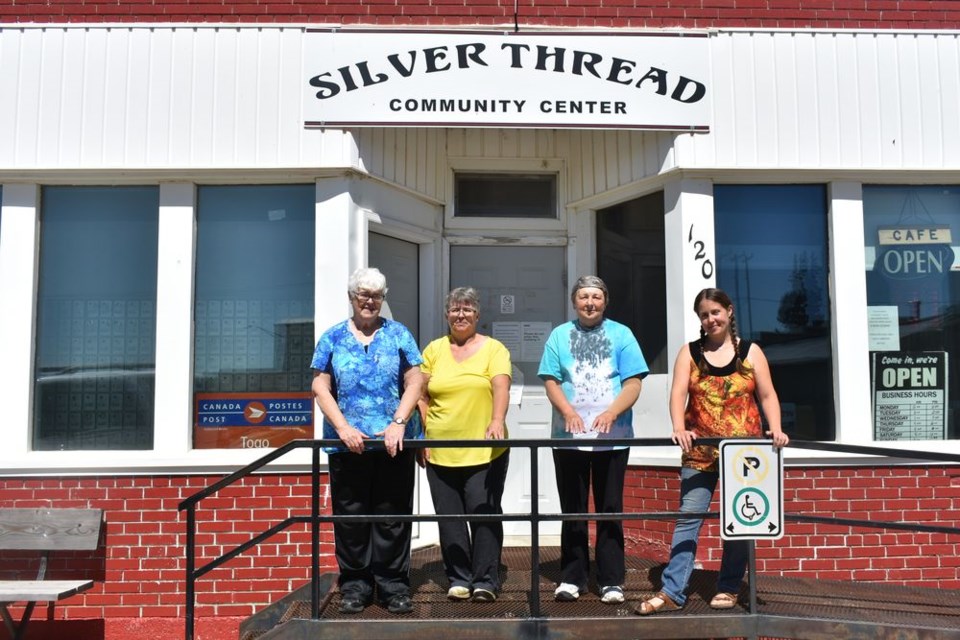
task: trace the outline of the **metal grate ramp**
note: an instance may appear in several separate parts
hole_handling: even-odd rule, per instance
[[[559,580],[559,547],[540,549],[540,617],[532,619],[530,549],[526,547],[505,547],[501,565],[502,591],[495,603],[451,602],[446,599],[447,584],[439,548],[431,547],[413,552],[411,578],[414,613],[397,617],[375,603],[356,615],[340,614],[334,574],[324,576],[320,620],[310,620],[309,584],[241,624],[241,640],[297,640],[311,638],[421,640],[440,638],[589,640],[728,638],[873,639],[960,640],[960,608],[956,603],[958,592],[867,583],[855,583],[761,576],[757,580],[758,606],[756,615],[749,614],[746,590],[741,594],[740,605],[729,611],[714,611],[707,604],[714,594],[716,571],[694,571],[688,602],[682,611],[640,617],[634,613],[640,602],[659,588],[662,565],[652,560],[627,556],[626,603],[612,606],[601,603],[595,584],[574,603],[557,603],[552,592]]]

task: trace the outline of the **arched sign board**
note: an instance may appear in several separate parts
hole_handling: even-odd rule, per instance
[[[783,504],[783,463],[782,450],[773,447],[770,439],[733,439],[722,441],[719,446],[720,452],[721,484],[720,500],[721,508],[720,518],[721,536],[724,540],[764,539],[780,539],[784,533]]]

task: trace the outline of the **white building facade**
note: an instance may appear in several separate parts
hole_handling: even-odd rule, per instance
[[[960,454],[960,327],[960,90],[960,31],[815,29],[394,31],[197,23],[193,24],[0,24],[0,387],[5,390],[0,428],[2,489],[19,491],[23,478],[77,477],[79,488],[122,476],[160,496],[155,477],[188,476],[203,484],[294,438],[312,438],[319,420],[309,393],[309,359],[317,336],[349,313],[346,278],[359,265],[378,266],[389,277],[386,313],[410,326],[422,346],[445,331],[442,298],[451,286],[476,285],[483,295],[481,329],[509,345],[515,370],[508,423],[513,438],[547,437],[551,410],[535,373],[543,340],[551,328],[572,317],[569,288],[579,275],[600,274],[612,291],[608,315],[632,327],[652,368],[633,414],[638,438],[668,437],[667,398],[674,353],[699,334],[692,299],[705,286],[721,286],[734,297],[740,334],[764,345],[783,407],[785,428],[793,438]],[[504,510],[529,511],[529,457],[513,454]],[[677,447],[635,447],[630,474],[677,467]],[[870,464],[869,460],[793,447],[786,458],[795,468]],[[542,455],[540,510],[557,510],[551,456]],[[306,454],[275,465],[277,471],[303,471]],[[430,543],[436,534],[424,524],[418,540]],[[431,511],[424,482],[418,508]],[[529,528],[511,523],[510,535],[524,536]]]
[[[571,315],[568,288],[579,275],[597,273],[611,284],[611,316],[632,326],[652,366],[634,415],[637,437],[666,437],[671,429],[665,409],[673,354],[699,330],[690,302],[702,286],[722,286],[734,296],[741,334],[765,345],[784,408],[786,429],[796,438],[956,452],[959,260],[953,235],[960,220],[960,36],[953,32],[718,30],[698,32],[346,32],[290,26],[31,26],[0,28],[0,184],[0,295],[5,407],[3,468],[11,473],[198,472],[234,468],[295,437],[313,437],[308,360],[317,335],[347,315],[346,276],[360,265],[380,266],[389,277],[388,313],[410,326],[422,344],[445,331],[440,303],[447,288],[470,283],[484,293],[482,329],[510,345],[515,367],[510,426],[513,437],[547,437],[550,408],[535,373],[543,338]],[[633,464],[676,465],[675,449],[637,447]],[[525,485],[529,465],[518,455],[512,481]],[[322,99],[338,93],[354,102],[329,107]],[[551,487],[551,461],[545,456],[542,486]]]

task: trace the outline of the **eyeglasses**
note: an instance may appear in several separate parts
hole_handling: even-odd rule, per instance
[[[364,304],[371,301],[378,302],[382,302],[384,299],[384,295],[381,293],[373,293],[361,291],[355,294],[354,296],[359,303]]]
[[[454,316],[462,314],[465,315],[472,315],[476,313],[478,309],[467,307],[455,307],[447,310],[447,313]]]

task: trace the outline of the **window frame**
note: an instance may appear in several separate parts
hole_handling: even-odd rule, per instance
[[[720,237],[728,229],[726,223],[748,212],[749,218],[759,221],[764,211],[773,209],[757,208],[757,201],[769,202],[796,199],[811,200],[810,208],[802,210],[790,209],[791,215],[799,215],[803,218],[802,228],[818,219],[816,234],[822,233],[825,244],[822,264],[814,262],[813,267],[822,269],[823,277],[822,301],[827,323],[817,331],[813,326],[807,328],[814,332],[801,339],[827,340],[829,367],[819,360],[813,362],[817,370],[832,376],[835,369],[833,361],[836,352],[831,342],[833,333],[832,305],[828,271],[833,252],[829,234],[829,192],[826,183],[812,181],[802,183],[739,183],[733,184],[718,182],[713,183],[713,210],[715,243],[717,253],[715,283],[722,272],[725,280],[731,276],[738,278],[737,265],[731,272],[725,262],[726,254],[721,252],[735,246],[746,248],[752,257],[754,251],[762,251],[763,243],[754,241],[758,227],[756,222],[741,230],[751,241],[738,240],[738,244],[727,244],[722,247]],[[744,258],[746,288],[740,292],[738,279],[735,288],[726,283],[723,287],[737,306],[737,325],[743,332],[740,337],[746,339],[755,339],[765,350],[775,379],[781,408],[806,406],[830,416],[833,425],[822,425],[814,420],[811,427],[818,439],[823,437],[823,432],[833,432],[833,437],[822,442],[835,442],[837,422],[835,412],[838,397],[836,381],[831,380],[831,385],[822,387],[824,397],[828,390],[833,397],[831,403],[817,403],[813,397],[807,405],[797,404],[797,395],[804,396],[803,388],[815,385],[800,381],[795,371],[791,373],[789,364],[777,365],[777,352],[779,345],[773,337],[787,335],[788,339],[782,345],[796,343],[789,330],[784,331],[781,316],[783,299],[766,301],[777,307],[775,329],[768,344],[755,336],[763,330],[754,330],[751,311],[754,301],[760,304],[771,291],[758,284],[746,306],[737,297],[738,291],[746,300],[749,290],[749,266]],[[719,191],[730,193],[730,201],[741,203],[742,207],[726,208],[724,212],[732,217],[720,220],[717,204]],[[769,268],[759,268],[759,276],[769,275]],[[782,233],[778,230],[776,242],[783,242]],[[784,378],[794,379],[794,384],[788,387]],[[790,425],[785,418],[784,428],[790,433]],[[815,201],[817,218],[808,217],[814,211]],[[785,265],[779,265],[775,271],[790,268]],[[740,225],[744,224],[747,219],[740,219]],[[796,276],[796,262],[792,277]],[[808,434],[794,433],[795,437]],[[788,292],[786,288],[776,294]],[[783,377],[777,381],[778,372]],[[787,239],[786,245],[793,244]],[[750,204],[742,204],[745,199]]]
[[[870,426],[870,437],[872,442],[876,442],[877,446],[913,448],[919,443],[936,449],[938,444],[949,442],[960,442],[960,436],[950,437],[950,430],[949,414],[951,409],[949,392],[951,384],[957,382],[949,378],[949,362],[955,358],[960,358],[960,352],[951,356],[950,352],[944,351],[947,355],[944,401],[944,437],[940,439],[906,439],[874,440],[876,432],[873,402],[874,387],[872,383],[873,374],[871,370],[871,384],[869,392],[871,397]],[[874,220],[868,221],[868,214],[863,202],[863,192],[871,188],[896,188],[905,192],[913,190],[932,190],[948,187],[960,190],[960,185],[947,182],[918,184],[907,181],[899,182],[887,182],[865,181],[861,185],[861,214],[863,231],[861,238],[864,254],[864,260],[862,264],[862,275],[865,289],[868,277],[867,262],[868,255],[867,248],[869,237],[868,228],[876,230],[878,222]],[[866,355],[872,366],[874,356],[885,353],[881,350],[870,350],[868,343]],[[890,226],[916,227],[921,225],[908,222],[892,223],[884,222],[879,224]],[[917,350],[906,348],[902,345],[893,353],[909,352]],[[952,431],[960,434],[960,425],[955,420]],[[902,331],[903,325],[898,316],[896,326],[898,333]],[[870,308],[869,292],[864,297],[865,308]],[[941,222],[931,219],[928,226],[942,226]],[[950,212],[955,220],[960,224],[960,213]],[[959,241],[953,238],[949,246],[953,249]],[[879,252],[881,245],[875,240],[874,251]],[[953,272],[952,263],[945,268],[948,273]],[[948,213],[937,213],[945,218]],[[953,229],[953,222],[948,224]]]
[[[152,263],[144,261],[151,249],[137,245],[155,232],[154,241],[159,239],[159,188],[154,184],[109,186],[89,185],[44,185],[41,189],[39,257],[36,274],[33,407],[31,426],[31,448],[45,450],[94,451],[103,450],[77,441],[87,436],[100,443],[139,433],[135,447],[123,451],[152,450],[156,430],[155,383],[156,349],[156,297],[158,256]],[[107,260],[125,259],[129,262],[99,266],[100,259],[76,235],[81,233],[78,223],[88,229],[106,229],[116,222],[129,233],[128,221],[139,238],[123,234],[87,238],[102,253],[115,254]],[[70,423],[75,416],[95,419],[97,424],[88,431],[88,425],[65,427],[62,433],[50,423],[60,411],[48,407],[46,401],[58,398],[72,403],[82,397],[82,407],[71,407],[65,412]],[[127,323],[140,324],[145,305],[149,306],[147,335],[135,341],[136,354],[131,362],[126,341]],[[65,320],[84,325],[79,331],[71,328],[70,340],[82,339],[83,346],[78,357],[73,346],[63,349],[55,327]],[[113,406],[116,394],[141,398],[132,406],[120,410]],[[86,288],[97,289],[104,280],[110,283],[99,300],[82,291]],[[147,269],[130,280],[116,271],[125,267]],[[45,366],[66,365],[66,369],[47,370],[41,367],[43,359],[50,359]],[[92,268],[91,275],[77,279],[76,269]],[[106,246],[124,247],[118,255]],[[130,413],[137,414],[133,424],[126,423]],[[140,299],[126,299],[133,289]],[[127,317],[132,302],[137,315]],[[81,317],[76,315],[78,302],[83,308]],[[147,389],[153,390],[149,400],[145,399]],[[87,406],[88,399],[94,403],[92,412]],[[118,306],[123,309],[123,318],[118,317]],[[152,336],[152,344],[142,342]],[[153,281],[142,279],[153,274]],[[121,415],[120,424],[112,424]]]
[[[563,160],[556,158],[528,159],[472,158],[449,158],[447,189],[448,196],[444,209],[444,227],[446,231],[459,232],[479,231],[502,232],[526,231],[543,232],[549,234],[559,234],[567,231],[567,222],[566,209],[567,195]],[[548,174],[556,176],[556,215],[552,218],[485,217],[459,217],[455,215],[454,197],[456,185],[456,175],[460,173],[476,174],[480,173],[503,174]]]
[[[310,196],[313,211],[299,207],[313,185],[306,183],[248,184],[209,184],[197,185],[193,215],[196,230],[194,238],[197,245],[194,250],[196,264],[205,265],[213,272],[223,268],[223,263],[218,263],[216,258],[223,258],[229,253],[232,259],[233,247],[228,250],[220,243],[222,227],[225,221],[221,216],[227,211],[228,224],[239,222],[230,215],[237,208],[242,211],[243,218],[239,223],[242,228],[251,223],[258,224],[263,220],[251,221],[248,217],[252,210],[246,206],[253,201],[270,206],[286,205],[288,210],[297,209],[299,223],[313,223],[313,241],[312,266],[303,265],[306,271],[294,273],[294,279],[310,276],[315,277],[309,292],[312,298],[309,302],[311,324],[309,337],[302,337],[310,344],[300,343],[303,350],[301,366],[276,372],[286,377],[290,375],[303,375],[303,385],[297,389],[284,388],[274,392],[262,389],[270,386],[261,381],[260,389],[243,391],[232,389],[212,391],[208,389],[199,390],[196,372],[199,352],[205,356],[212,355],[201,349],[198,335],[213,342],[226,341],[229,333],[221,331],[210,334],[201,325],[201,318],[197,313],[198,297],[201,293],[199,285],[214,285],[208,278],[200,279],[198,268],[194,268],[191,308],[194,318],[191,368],[191,407],[197,407],[201,394],[208,399],[220,401],[241,398],[245,401],[272,398],[289,398],[298,401],[309,400],[309,405],[313,406],[308,365],[314,349],[316,288],[315,275],[317,248],[315,188]],[[277,448],[290,440],[308,437],[318,437],[315,424],[310,428],[294,425],[286,427],[273,427],[249,425],[237,428],[226,427],[227,434],[215,427],[205,427],[197,424],[197,416],[191,412],[191,437],[193,449],[238,449],[249,438],[251,442],[273,442],[272,446],[263,448]],[[241,246],[256,245],[256,234],[261,233],[265,237],[279,232],[268,222],[271,231],[260,226],[253,230],[254,235],[235,236],[228,238]],[[249,375],[270,375],[265,372],[255,373],[256,368],[244,368],[228,373],[221,363],[215,372],[210,372],[210,377],[217,379],[224,375],[245,377]],[[236,279],[238,274],[231,269],[222,275],[228,285],[240,286],[249,284],[252,272],[246,272],[246,278]],[[207,257],[199,255],[200,248],[199,241],[202,231],[208,242],[207,248],[215,248]],[[208,190],[207,212],[201,209],[204,190]],[[223,354],[229,359],[236,357],[240,350]],[[226,295],[219,285],[223,283],[217,282],[213,291]],[[211,314],[217,321],[233,316]],[[246,202],[236,202],[237,194],[244,194]],[[286,232],[282,234],[284,243],[289,242],[290,234]],[[256,295],[261,295],[268,286],[256,289]],[[282,191],[284,200],[277,200],[278,191]],[[268,200],[258,201],[266,191]],[[277,331],[276,325],[263,330]],[[211,227],[203,232],[204,224]],[[305,252],[302,257],[308,262]],[[243,267],[236,267],[242,273]],[[233,231],[226,230],[227,235]],[[295,189],[297,194],[290,193]]]

